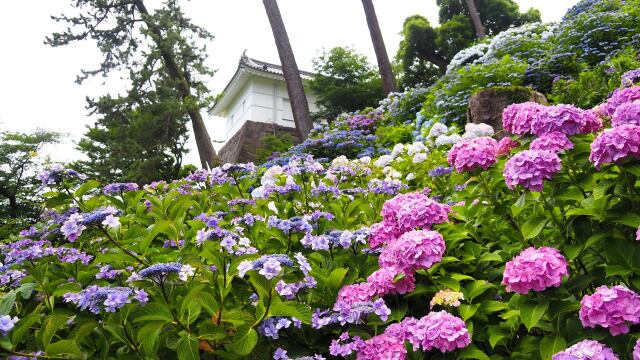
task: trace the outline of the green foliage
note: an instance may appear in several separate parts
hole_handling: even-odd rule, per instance
[[[126,75],[120,75],[129,81],[122,96],[105,95],[96,100],[88,99],[88,109],[98,118],[95,124],[88,129],[78,146],[79,150],[85,153],[89,160],[78,162],[75,166],[82,171],[106,181],[130,181],[146,183],[156,180],[170,180],[178,178],[188,134],[187,121],[197,122],[200,110],[209,105],[212,99],[206,82],[214,72],[205,65],[206,56],[204,42],[212,40],[212,35],[186,18],[177,1],[164,1],[161,7],[150,14],[142,1],[126,2],[106,5],[101,0],[82,0],[73,3],[76,13],[71,16],[63,14],[52,19],[70,25],[65,31],[53,33],[45,42],[52,46],[62,46],[90,38],[98,43],[103,59],[99,67],[91,70],[83,70],[77,81],[80,83],[90,76],[99,75],[106,76],[113,71],[127,69]]]
[[[256,154],[256,163],[261,163],[267,161],[268,158],[275,154],[278,154],[287,150],[294,144],[294,137],[287,133],[284,133],[276,135],[266,135],[261,138],[261,146],[257,149]]]
[[[316,103],[320,110],[313,114],[313,118],[331,121],[340,114],[359,110],[376,103],[384,97],[380,78],[377,69],[369,63],[365,56],[348,47],[336,47],[324,52],[313,59],[314,77],[309,82],[309,86],[318,96]]]
[[[475,92],[482,89],[495,86],[512,86],[522,85],[524,81],[524,75],[527,64],[517,59],[512,59],[507,56],[494,63],[471,65],[449,73],[442,77],[431,89],[423,108],[422,113],[425,118],[437,121],[443,121],[450,124],[457,124],[461,126],[465,124],[469,98]]]
[[[40,152],[45,145],[58,142],[60,137],[58,133],[40,130],[29,134],[25,133],[0,132],[0,239],[6,238],[11,234],[16,234],[19,230],[36,221],[41,210],[40,183],[36,177],[38,169],[45,161]]]
[[[438,0],[440,23],[440,27],[433,28],[425,17],[418,15],[411,16],[404,21],[402,33],[403,38],[400,43],[396,57],[402,68],[401,83],[406,87],[414,87],[418,85],[428,85],[434,82],[440,74],[444,73],[449,63],[457,53],[471,45],[476,39],[465,1],[461,0]],[[511,27],[540,21],[540,14],[538,10],[532,9],[523,14],[519,12],[519,6],[512,0],[478,0],[477,5],[481,19],[488,35],[495,35]]]
[[[393,145],[400,143],[408,143],[412,141],[413,137],[412,132],[414,128],[410,125],[398,125],[394,126],[387,126],[378,128],[376,132],[377,141],[381,146],[386,147],[393,147]]]
[[[624,51],[617,53],[605,62],[594,67],[586,69],[578,74],[577,78],[573,79],[559,79],[553,83],[552,91],[549,97],[554,103],[567,103],[574,104],[582,108],[591,108],[605,101],[609,94],[620,85],[621,76],[627,71],[640,68],[640,61],[637,50],[630,48]]]

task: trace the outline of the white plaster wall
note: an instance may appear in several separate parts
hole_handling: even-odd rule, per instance
[[[255,122],[274,123],[281,126],[295,127],[292,113],[286,86],[283,81],[251,76],[243,87],[239,94],[240,94],[229,107],[230,111],[225,115],[226,119],[226,130],[225,137],[227,141],[238,131],[248,119]],[[311,112],[317,111],[318,109],[315,103],[317,96],[305,87],[309,107]],[[275,113],[274,110],[274,94],[275,96]],[[244,108],[241,104],[245,102]]]

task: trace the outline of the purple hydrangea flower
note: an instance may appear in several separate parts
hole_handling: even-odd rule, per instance
[[[511,189],[519,185],[531,191],[539,192],[543,190],[544,181],[552,178],[555,173],[561,170],[561,161],[557,154],[551,151],[539,150],[526,150],[516,154],[506,162],[503,173],[507,186]]]
[[[545,106],[534,102],[524,102],[526,103],[513,104],[506,107],[503,111],[502,117],[503,125],[503,129],[508,132],[514,134],[522,135],[531,133],[531,125],[533,121],[537,119],[545,108]]]
[[[117,194],[128,191],[134,191],[138,189],[140,187],[135,183],[114,183],[106,185],[103,189],[104,194]]]
[[[584,340],[577,343],[563,351],[553,355],[551,360],[618,360],[618,358],[611,349],[602,344],[597,341],[591,340]]]
[[[591,151],[589,159],[598,170],[602,164],[616,162],[627,157],[640,158],[640,126],[630,124],[626,124],[606,130],[596,137],[591,146]]]
[[[555,153],[564,153],[566,150],[573,149],[573,144],[569,138],[563,133],[559,132],[550,132],[552,133],[547,133],[532,141],[530,145],[530,150],[546,150],[551,151]]]
[[[3,315],[1,316],[0,317],[0,333],[2,333],[2,336],[6,336],[13,328],[14,326],[19,320],[18,318],[14,316],[13,318],[8,315]]]
[[[84,289],[78,293],[74,293],[70,292],[63,295],[64,301],[72,303],[79,307],[82,310],[87,310],[95,314],[99,313],[103,310],[107,312],[113,312],[125,305],[131,302],[131,296],[134,295],[134,290],[127,287],[102,287],[95,284]]]
[[[538,248],[530,247],[523,251],[506,264],[503,276],[502,284],[506,285],[507,292],[515,292],[523,294],[527,294],[530,290],[542,291],[549,287],[559,287],[564,276],[568,276],[568,264],[566,260],[557,249],[549,247],[544,247]]]
[[[624,103],[618,106],[613,115],[611,121],[612,126],[615,127],[626,124],[640,125],[640,100],[636,100],[636,101]]]
[[[469,172],[479,169],[486,170],[496,162],[498,150],[498,142],[494,139],[487,137],[477,137],[459,142],[452,147],[448,154],[448,163],[455,168],[458,173]]]
[[[609,116],[613,116],[616,110],[621,104],[637,100],[640,100],[640,86],[632,86],[632,87],[616,89],[609,98],[606,103],[602,105],[602,110],[605,114]]]
[[[581,301],[581,308],[579,314],[580,319],[584,327],[594,327],[598,325],[608,329],[613,336],[628,333],[630,324],[636,324],[640,323],[640,296],[622,285],[617,285],[612,287],[602,286],[598,287],[593,295],[585,295]]]
[[[597,131],[602,128],[602,123],[600,119],[595,116],[592,112],[586,111],[571,105],[560,104],[558,105],[547,107],[532,121],[531,126],[532,133],[538,136],[553,132],[561,132],[568,136],[593,132]]]
[[[385,247],[379,257],[379,263],[381,267],[391,267],[405,274],[410,274],[420,269],[428,269],[434,264],[441,261],[443,255],[445,250],[445,243],[443,237],[437,231],[419,230],[413,230],[405,233],[394,242]]]
[[[160,263],[154,264],[140,271],[139,274],[142,278],[146,278],[155,280],[160,282],[165,280],[169,274],[174,273],[178,273],[182,270],[183,265],[177,262],[173,262],[169,263]]]

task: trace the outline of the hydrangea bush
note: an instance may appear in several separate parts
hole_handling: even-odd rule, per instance
[[[40,358],[319,359],[337,357],[364,359],[416,359],[426,357],[450,359],[628,359],[640,357],[637,342],[640,319],[640,245],[636,239],[640,221],[640,129],[634,104],[639,88],[625,84],[603,104],[589,111],[567,105],[547,106],[523,104],[506,108],[503,119],[508,137],[494,141],[493,129],[483,124],[467,124],[463,133],[439,123],[430,126],[423,141],[397,145],[381,154],[354,152],[324,160],[293,151],[272,165],[229,164],[206,171],[200,170],[179,181],[138,186],[134,184],[103,184],[59,167],[41,173],[46,202],[41,221],[0,245],[0,354],[11,359]],[[349,115],[331,127],[337,131],[369,131],[382,122],[385,112]]]

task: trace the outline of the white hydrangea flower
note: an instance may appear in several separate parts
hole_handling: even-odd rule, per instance
[[[427,148],[425,147],[424,143],[420,142],[414,142],[413,144],[407,145],[407,151],[408,155],[413,155],[417,153],[424,152],[426,152]]]
[[[372,158],[368,156],[364,156],[356,160],[359,164],[363,165],[367,165],[371,163]]]
[[[410,181],[416,178],[415,174],[414,173],[410,173],[404,178],[408,181]]]
[[[261,184],[264,185],[275,185],[275,183],[279,175],[283,174],[283,169],[280,165],[275,165],[266,170],[261,179]]]
[[[393,148],[390,156],[393,158],[395,158],[399,155],[403,153],[405,148],[403,144],[396,144]]]
[[[462,138],[457,134],[453,134],[448,136],[446,135],[442,135],[437,138],[436,138],[435,142],[436,146],[449,145],[451,145],[459,142]]]
[[[333,159],[331,166],[348,166],[350,163],[346,156],[342,155]]]
[[[187,281],[187,280],[189,276],[193,276],[195,273],[194,268],[187,264],[186,264],[181,267],[181,268],[178,274],[181,281]]]
[[[427,158],[427,154],[425,153],[416,153],[413,157],[412,162],[415,164],[424,162]]]
[[[448,129],[447,126],[441,123],[437,123],[432,126],[432,127],[429,132],[429,137],[437,137],[442,135],[446,135],[448,133]]]
[[[393,159],[394,158],[390,155],[383,155],[379,157],[374,163],[375,166],[381,168],[387,166]]]
[[[468,139],[480,137],[489,136],[489,137],[494,135],[494,129],[490,125],[483,123],[476,124],[472,123],[467,123],[465,127],[465,132],[462,137],[464,139]]]

